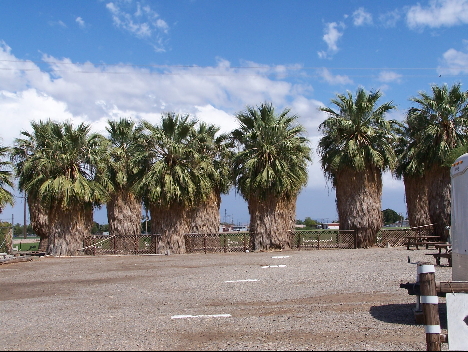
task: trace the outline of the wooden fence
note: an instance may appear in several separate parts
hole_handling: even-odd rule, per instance
[[[82,249],[84,253],[89,255],[110,254],[162,254],[159,249],[160,235],[148,235],[133,236],[91,236],[86,238]],[[212,234],[185,234],[186,253],[220,253],[253,251],[252,232],[223,232]],[[357,240],[355,231],[351,230],[296,230],[289,233],[292,250],[352,249],[357,247]],[[386,229],[382,229],[378,232],[376,247],[397,247],[405,245],[406,237],[413,235],[433,234],[433,226],[423,226],[418,228]]]

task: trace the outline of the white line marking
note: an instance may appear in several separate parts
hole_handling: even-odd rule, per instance
[[[262,268],[271,268],[282,267],[286,267],[286,265],[268,265],[266,266],[262,266]]]
[[[259,280],[255,279],[246,279],[244,280],[231,280],[225,281],[225,283],[229,283],[242,282],[254,282]]]
[[[274,256],[271,258],[279,258],[280,259],[284,258],[288,258],[291,256]]]
[[[177,315],[171,316],[171,319],[177,319],[194,318],[210,318],[227,317],[231,317],[231,315],[229,314],[216,314],[214,315]]]

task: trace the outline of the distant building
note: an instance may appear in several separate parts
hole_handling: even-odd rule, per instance
[[[322,224],[324,229],[339,229],[339,223],[324,223]]]

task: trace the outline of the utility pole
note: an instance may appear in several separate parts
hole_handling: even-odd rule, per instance
[[[23,234],[25,240],[27,238],[27,234],[26,219],[26,194],[24,191],[24,198],[23,196],[24,204],[24,221]]]

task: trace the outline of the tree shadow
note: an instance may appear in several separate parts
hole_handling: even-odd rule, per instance
[[[409,325],[417,325],[415,319],[414,314],[414,310],[416,306],[416,302],[411,304],[391,304],[379,306],[372,306],[370,309],[370,313],[374,318],[387,323]],[[439,303],[438,306],[439,310],[439,314],[440,324],[442,329],[447,329],[447,312],[445,303]]]

